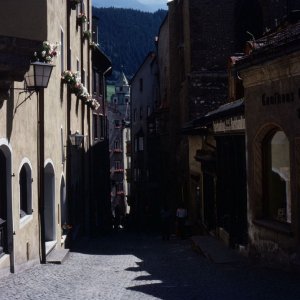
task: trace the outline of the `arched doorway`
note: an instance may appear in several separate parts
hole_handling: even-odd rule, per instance
[[[12,201],[11,180],[12,169],[11,164],[11,149],[5,139],[0,139],[0,218],[1,222],[0,227],[0,244],[1,249],[0,256],[5,254],[9,254],[10,266],[11,272],[14,272],[14,254],[13,231]]]
[[[3,254],[8,252],[7,227],[7,175],[7,171],[6,158],[4,154],[0,148],[0,258]]]
[[[44,191],[44,209],[45,231],[46,254],[53,248],[56,242],[55,221],[55,176],[53,166],[49,163],[45,166]]]

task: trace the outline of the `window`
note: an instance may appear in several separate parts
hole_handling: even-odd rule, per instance
[[[31,200],[32,193],[31,192],[31,170],[28,164],[27,163],[22,166],[19,176],[20,194],[20,218],[24,218],[23,217],[32,213]]]
[[[263,170],[264,180],[263,184],[265,189],[264,194],[264,215],[269,219],[284,222],[291,223],[291,206],[290,183],[290,169],[289,142],[287,137],[283,131],[275,130],[266,135],[263,144]]]
[[[114,149],[119,149],[120,147],[120,143],[118,139],[117,138],[114,142]]]
[[[102,140],[105,139],[105,123],[106,125],[105,121],[105,117],[102,115],[100,115],[100,137]]]
[[[64,134],[62,126],[61,128],[61,153],[62,165],[65,161],[65,154],[64,150],[65,152],[64,141]]]
[[[135,152],[139,151],[143,151],[144,149],[144,137],[142,136],[138,136],[140,137],[135,137],[134,142],[134,150]]]
[[[144,149],[144,137],[142,136],[141,135],[138,139],[138,149],[139,151],[143,151]]]
[[[77,72],[81,71],[80,70],[80,64],[79,59],[77,59],[76,64]]]
[[[98,116],[97,114],[93,114],[93,120],[94,136],[94,140],[98,140],[99,136],[98,127]]]
[[[72,68],[72,50],[73,49],[69,48],[69,59],[67,60],[67,64],[71,64],[67,67],[70,71]]]
[[[122,192],[123,190],[123,182],[117,182],[116,185],[116,191],[118,192]]]
[[[134,151],[137,152],[138,150],[138,138],[135,138],[134,141]]]
[[[86,73],[84,68],[82,71],[82,77],[81,81],[82,79],[82,84],[85,85],[86,83]]]
[[[121,169],[121,161],[118,161],[118,160],[114,162],[115,169],[117,170]]]
[[[78,16],[81,12],[82,10],[81,3],[78,3],[76,7],[76,14],[77,18]]]
[[[140,107],[140,120],[142,120],[143,116],[143,109],[144,108]]]
[[[140,78],[139,81],[139,89],[142,93],[143,89],[143,78]]]
[[[64,33],[62,29],[61,30],[61,43],[60,47],[61,55],[60,53],[61,65],[61,73],[63,73],[64,69]]]
[[[92,73],[92,90],[93,94],[96,94],[97,90],[96,89],[96,72],[93,68]]]

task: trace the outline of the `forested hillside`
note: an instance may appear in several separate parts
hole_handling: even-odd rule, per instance
[[[99,18],[99,39],[101,48],[111,60],[113,65],[113,76],[115,79],[122,68],[124,72],[129,78],[133,76],[149,51],[154,50],[155,46],[154,41],[160,26],[167,12],[161,9],[154,13],[144,12],[132,9],[112,8],[97,8],[93,7],[93,14]]]

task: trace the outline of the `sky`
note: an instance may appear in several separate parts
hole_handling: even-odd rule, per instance
[[[155,5],[160,6],[164,5],[167,1],[168,0],[137,0],[143,4],[148,5]]]
[[[138,9],[146,11],[155,11],[159,9],[163,9],[167,10],[167,5],[165,4],[171,0],[93,0],[93,5],[97,7],[111,7],[109,6],[128,8]]]
[[[154,7],[158,9],[162,8],[166,9],[168,7],[166,6],[167,0],[137,0],[141,3],[148,6]]]

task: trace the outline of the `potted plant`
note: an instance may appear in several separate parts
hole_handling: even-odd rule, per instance
[[[35,61],[45,63],[52,63],[54,58],[57,57],[58,53],[58,47],[61,45],[58,42],[54,44],[49,43],[48,41],[44,41],[40,50],[35,52],[34,51],[34,56],[33,61]]]
[[[63,83],[70,84],[72,86],[79,82],[80,82],[80,77],[78,72],[74,72],[67,70],[62,73],[62,79]]]
[[[89,45],[91,49],[95,49],[95,48],[99,47],[99,44],[92,41],[92,43],[91,41]]]
[[[86,30],[84,31],[83,32],[83,38],[87,39],[88,41],[90,39],[91,35],[91,31],[87,30]]]
[[[77,17],[77,21],[79,25],[81,25],[87,22],[87,17],[84,13],[80,13]]]
[[[95,99],[91,98],[88,98],[85,103],[85,104],[93,110],[97,110],[100,106],[99,102]]]

